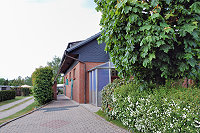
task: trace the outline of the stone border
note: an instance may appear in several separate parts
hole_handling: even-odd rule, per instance
[[[0,128],[16,120],[26,116],[36,111],[37,111],[51,103],[55,101],[56,100],[53,100],[48,103],[46,103],[46,104],[39,107],[25,114],[10,120],[0,125]]]

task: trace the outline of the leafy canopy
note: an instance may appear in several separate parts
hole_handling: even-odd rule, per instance
[[[51,62],[47,62],[47,66],[51,67],[53,70],[53,78],[55,78],[57,74],[59,69],[59,65],[61,61],[61,58],[56,56],[54,56],[52,61]],[[57,78],[57,83],[62,84],[63,82],[62,77],[59,75]]]
[[[110,54],[112,60],[120,74],[127,78],[134,75],[141,80],[157,82],[159,84],[164,83],[166,79],[176,79],[186,77],[196,79],[200,79],[200,70],[199,66],[200,62],[200,28],[199,30],[200,22],[200,4],[199,0],[95,0],[97,6],[96,10],[102,12],[102,16],[100,24],[102,27],[102,35],[99,39],[99,42],[106,42],[106,49]]]

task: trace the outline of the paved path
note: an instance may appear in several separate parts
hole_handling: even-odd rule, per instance
[[[34,96],[30,96],[23,99],[19,100],[18,100],[14,102],[4,105],[0,106],[0,111],[4,110],[5,109],[9,108],[13,106],[26,100],[33,97]]]
[[[58,100],[31,114],[12,122],[8,124],[1,128],[0,129],[0,133],[123,133],[127,132],[127,131],[116,126],[106,121],[97,115],[88,110],[83,106],[76,103],[66,98],[65,96],[61,95],[62,96],[58,96]]]
[[[0,112],[0,119],[2,119],[14,114],[25,108],[34,102],[34,99],[32,99],[22,104],[11,109],[6,111]]]

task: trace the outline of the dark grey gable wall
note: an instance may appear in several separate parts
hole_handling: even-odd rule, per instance
[[[109,61],[109,54],[104,51],[106,43],[105,45],[105,43],[100,44],[100,45],[98,44],[96,39],[93,40],[77,49],[70,53],[77,54],[79,54],[79,60],[83,61],[84,62],[105,62]]]

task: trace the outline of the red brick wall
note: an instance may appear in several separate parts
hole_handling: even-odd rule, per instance
[[[194,85],[194,81],[190,79],[185,78],[183,82],[182,86],[187,88],[189,85]]]
[[[65,75],[65,82],[67,78],[68,80],[68,85],[66,85],[66,96],[70,98],[71,98],[71,83],[72,83],[70,79],[70,73],[71,71],[71,78],[73,78],[73,83],[74,81],[73,86],[73,100],[77,101],[78,102],[79,102],[79,98],[78,94],[79,96],[80,81],[78,80],[80,77],[80,63],[78,63],[73,69]],[[74,68],[75,70],[75,78],[74,78],[73,74],[74,76]]]
[[[53,94],[54,100],[57,100],[57,82],[54,82],[53,87],[52,86],[53,93],[54,95]]]
[[[86,81],[86,103],[89,103],[89,74],[88,70],[89,70],[101,64],[104,64],[101,62],[102,63],[98,62],[100,63],[89,62],[81,63],[79,62],[72,70],[66,74],[64,80],[65,78],[65,82],[67,77],[68,78],[68,83],[70,84],[66,85],[66,96],[70,98],[71,96],[71,81],[69,79],[69,75],[71,71],[71,77],[73,78],[74,68],[75,70],[75,77],[73,87],[73,100],[74,100],[79,103],[84,103],[84,97],[85,81],[85,64],[86,66],[86,70],[87,74]]]

